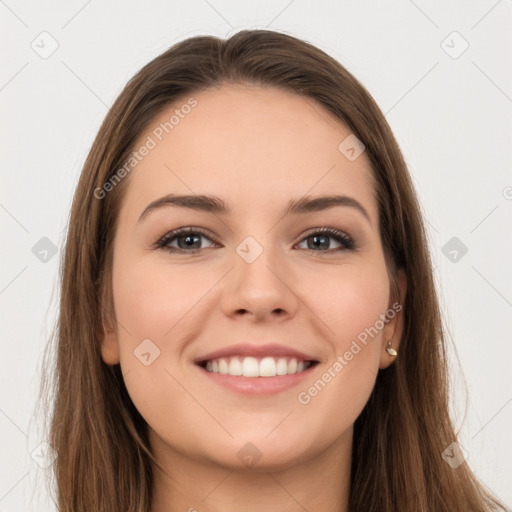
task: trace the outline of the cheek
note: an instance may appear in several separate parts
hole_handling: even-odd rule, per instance
[[[324,364],[324,372],[305,384],[300,391],[297,397],[298,402],[304,407],[306,416],[310,418],[315,416],[329,418],[328,424],[333,436],[338,431],[348,427],[353,423],[364,407],[373,388],[377,374],[380,355],[383,323],[381,317],[386,311],[388,303],[389,283],[385,265],[377,263],[363,268],[354,266],[344,267],[337,277],[332,276],[323,283],[323,293],[316,294],[310,306],[314,307],[324,324],[328,326],[331,354],[329,358]]]
[[[158,413],[159,404],[176,404],[189,406],[186,394],[181,393],[179,385],[171,376],[181,375],[188,362],[183,353],[191,339],[196,339],[204,325],[208,311],[217,307],[208,293],[219,280],[218,273],[210,269],[195,270],[193,265],[167,265],[163,259],[157,262],[151,258],[144,259],[136,255],[114,261],[113,286],[115,311],[119,323],[118,334],[121,365],[126,385],[132,399],[143,416],[151,418]]]
[[[181,330],[183,318],[188,324],[195,315],[194,309],[202,297],[215,282],[214,276],[209,276],[188,270],[176,268],[171,270],[168,266],[139,262],[128,262],[119,264],[117,272],[114,276],[114,291],[115,307],[119,322],[123,323],[130,334],[130,339],[134,343],[145,338],[151,338],[164,341]]]
[[[193,402],[180,386],[181,378],[180,364],[186,341],[200,325],[201,311],[201,298],[215,281],[212,275],[207,283],[192,271],[171,270],[168,266],[125,258],[117,261],[113,278],[113,286],[115,310],[119,324],[118,333],[121,366],[126,387],[133,402],[140,413],[150,425],[166,425],[166,429],[173,431],[178,427],[170,427],[169,410],[189,410],[194,406]],[[192,423],[201,421],[201,413],[196,407],[197,419],[191,411],[187,416],[187,420]]]
[[[303,283],[304,289],[303,296],[308,298],[308,306],[322,322],[327,329],[325,333],[336,353],[343,353],[350,348],[352,340],[360,339],[364,341],[364,334],[368,336],[368,329],[373,333],[373,339],[380,335],[383,326],[379,316],[385,313],[389,298],[389,282],[384,263],[378,260],[365,265],[348,264],[343,266],[336,272],[329,272],[325,277],[317,272],[305,275]],[[380,334],[376,335],[374,329],[376,323]],[[306,287],[309,287],[309,293],[305,293]]]

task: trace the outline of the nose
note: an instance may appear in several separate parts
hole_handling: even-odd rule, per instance
[[[299,300],[293,288],[293,277],[286,269],[283,262],[274,252],[265,249],[255,261],[249,263],[235,253],[233,268],[226,277],[229,284],[224,288],[221,301],[221,307],[226,315],[233,318],[247,317],[253,322],[260,322],[265,320],[276,319],[286,320],[295,316]]]

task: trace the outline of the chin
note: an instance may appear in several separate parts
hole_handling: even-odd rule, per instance
[[[264,472],[285,470],[315,455],[315,446],[307,442],[305,432],[290,431],[275,432],[266,437],[268,434],[255,429],[254,435],[247,433],[243,436],[227,439],[222,443],[216,444],[208,450],[209,454],[205,456],[217,464],[238,472]],[[318,446],[316,450],[321,451],[322,447]]]

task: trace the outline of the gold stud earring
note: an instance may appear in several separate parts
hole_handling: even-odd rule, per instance
[[[386,349],[389,355],[393,356],[393,357],[397,356],[397,351],[393,348],[392,348],[391,344],[391,340],[388,341],[388,347],[387,345]]]

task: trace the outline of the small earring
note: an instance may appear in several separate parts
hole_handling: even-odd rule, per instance
[[[391,344],[391,340],[388,341],[388,347],[387,345],[386,349],[389,355],[393,356],[393,357],[397,356],[397,351],[393,348],[392,348]]]

